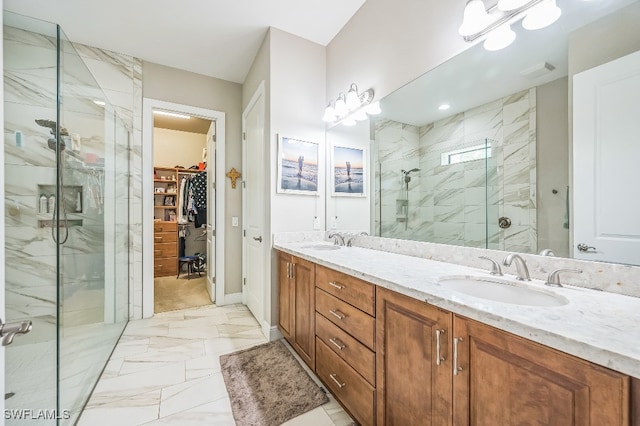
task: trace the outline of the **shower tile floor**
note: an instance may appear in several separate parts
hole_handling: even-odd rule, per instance
[[[258,323],[244,305],[231,305],[220,307],[213,306],[156,314],[152,319],[138,320],[129,322],[78,423],[79,426],[114,425],[147,425],[163,424],[186,425],[234,425],[229,399],[221,372],[218,356],[267,342]],[[287,422],[288,426],[312,425],[316,426],[333,425],[342,426],[354,424],[352,420],[331,395],[328,403]]]

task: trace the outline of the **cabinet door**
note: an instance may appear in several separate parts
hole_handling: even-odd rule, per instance
[[[627,376],[474,321],[454,316],[454,338],[463,338],[458,343],[457,367],[461,368],[454,377],[454,424],[459,425],[596,425],[629,425],[629,380]]]
[[[284,253],[279,253],[278,258],[278,286],[279,318],[278,323],[280,330],[285,338],[291,342],[293,331],[292,327],[293,323],[293,313],[291,301],[292,300],[291,296],[293,291],[292,280],[290,276],[292,261],[292,256]]]
[[[420,301],[377,287],[376,292],[377,345],[376,362],[377,424],[405,426],[451,425],[452,419],[452,366],[450,358],[450,344],[451,314]],[[440,344],[436,344],[438,339],[436,332],[438,332]],[[438,348],[440,353],[440,361],[438,362]]]
[[[294,294],[293,301],[294,321],[293,325],[294,331],[294,347],[303,359],[313,371],[315,368],[315,264],[298,258],[294,258],[294,267],[293,271],[294,281]]]

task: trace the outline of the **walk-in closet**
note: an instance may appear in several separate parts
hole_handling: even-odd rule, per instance
[[[215,122],[195,117],[163,111],[154,111],[153,149],[154,155],[153,181],[154,185],[153,203],[154,217],[154,312],[157,313],[211,304],[214,296],[207,290],[207,205],[207,173],[212,173],[214,165],[208,162],[207,141],[215,135]]]

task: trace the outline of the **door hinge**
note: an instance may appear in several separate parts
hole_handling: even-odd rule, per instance
[[[213,142],[217,142],[217,135],[215,134],[211,136],[213,137],[212,138]]]
[[[216,235],[216,230],[214,230],[216,229],[212,230],[212,236],[215,237]]]
[[[243,237],[246,237],[246,230],[243,230]]]
[[[246,132],[243,132],[242,135],[243,140],[246,140]]]
[[[212,187],[215,191],[216,187],[216,183],[214,181],[212,184]]]
[[[215,275],[212,279],[212,283],[215,284],[216,283],[216,279]]]
[[[243,278],[243,285],[247,286],[246,285],[246,278]]]
[[[242,183],[243,188],[246,188],[246,181],[243,180]]]

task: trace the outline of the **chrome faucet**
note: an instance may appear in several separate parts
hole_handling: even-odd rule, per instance
[[[513,253],[508,255],[507,255],[503,261],[503,266],[510,266],[513,260],[515,261],[517,273],[516,279],[523,281],[529,281],[531,280],[527,266],[525,260],[518,254]]]
[[[343,246],[345,245],[345,241],[343,236],[341,234],[337,233],[330,233],[328,236],[329,239],[333,238],[334,240],[334,245],[338,245]]]
[[[500,264],[494,260],[488,257],[484,256],[479,256],[480,259],[484,259],[490,261],[492,264],[492,269],[490,273],[491,275],[502,276],[503,274],[501,270]]]
[[[561,268],[550,273],[546,282],[545,281],[545,285],[555,287],[563,287],[560,281],[560,273],[565,272],[582,273],[583,271],[579,269],[565,268]]]
[[[544,249],[538,253],[540,254],[538,255],[545,256],[555,256],[554,252],[550,249]]]

